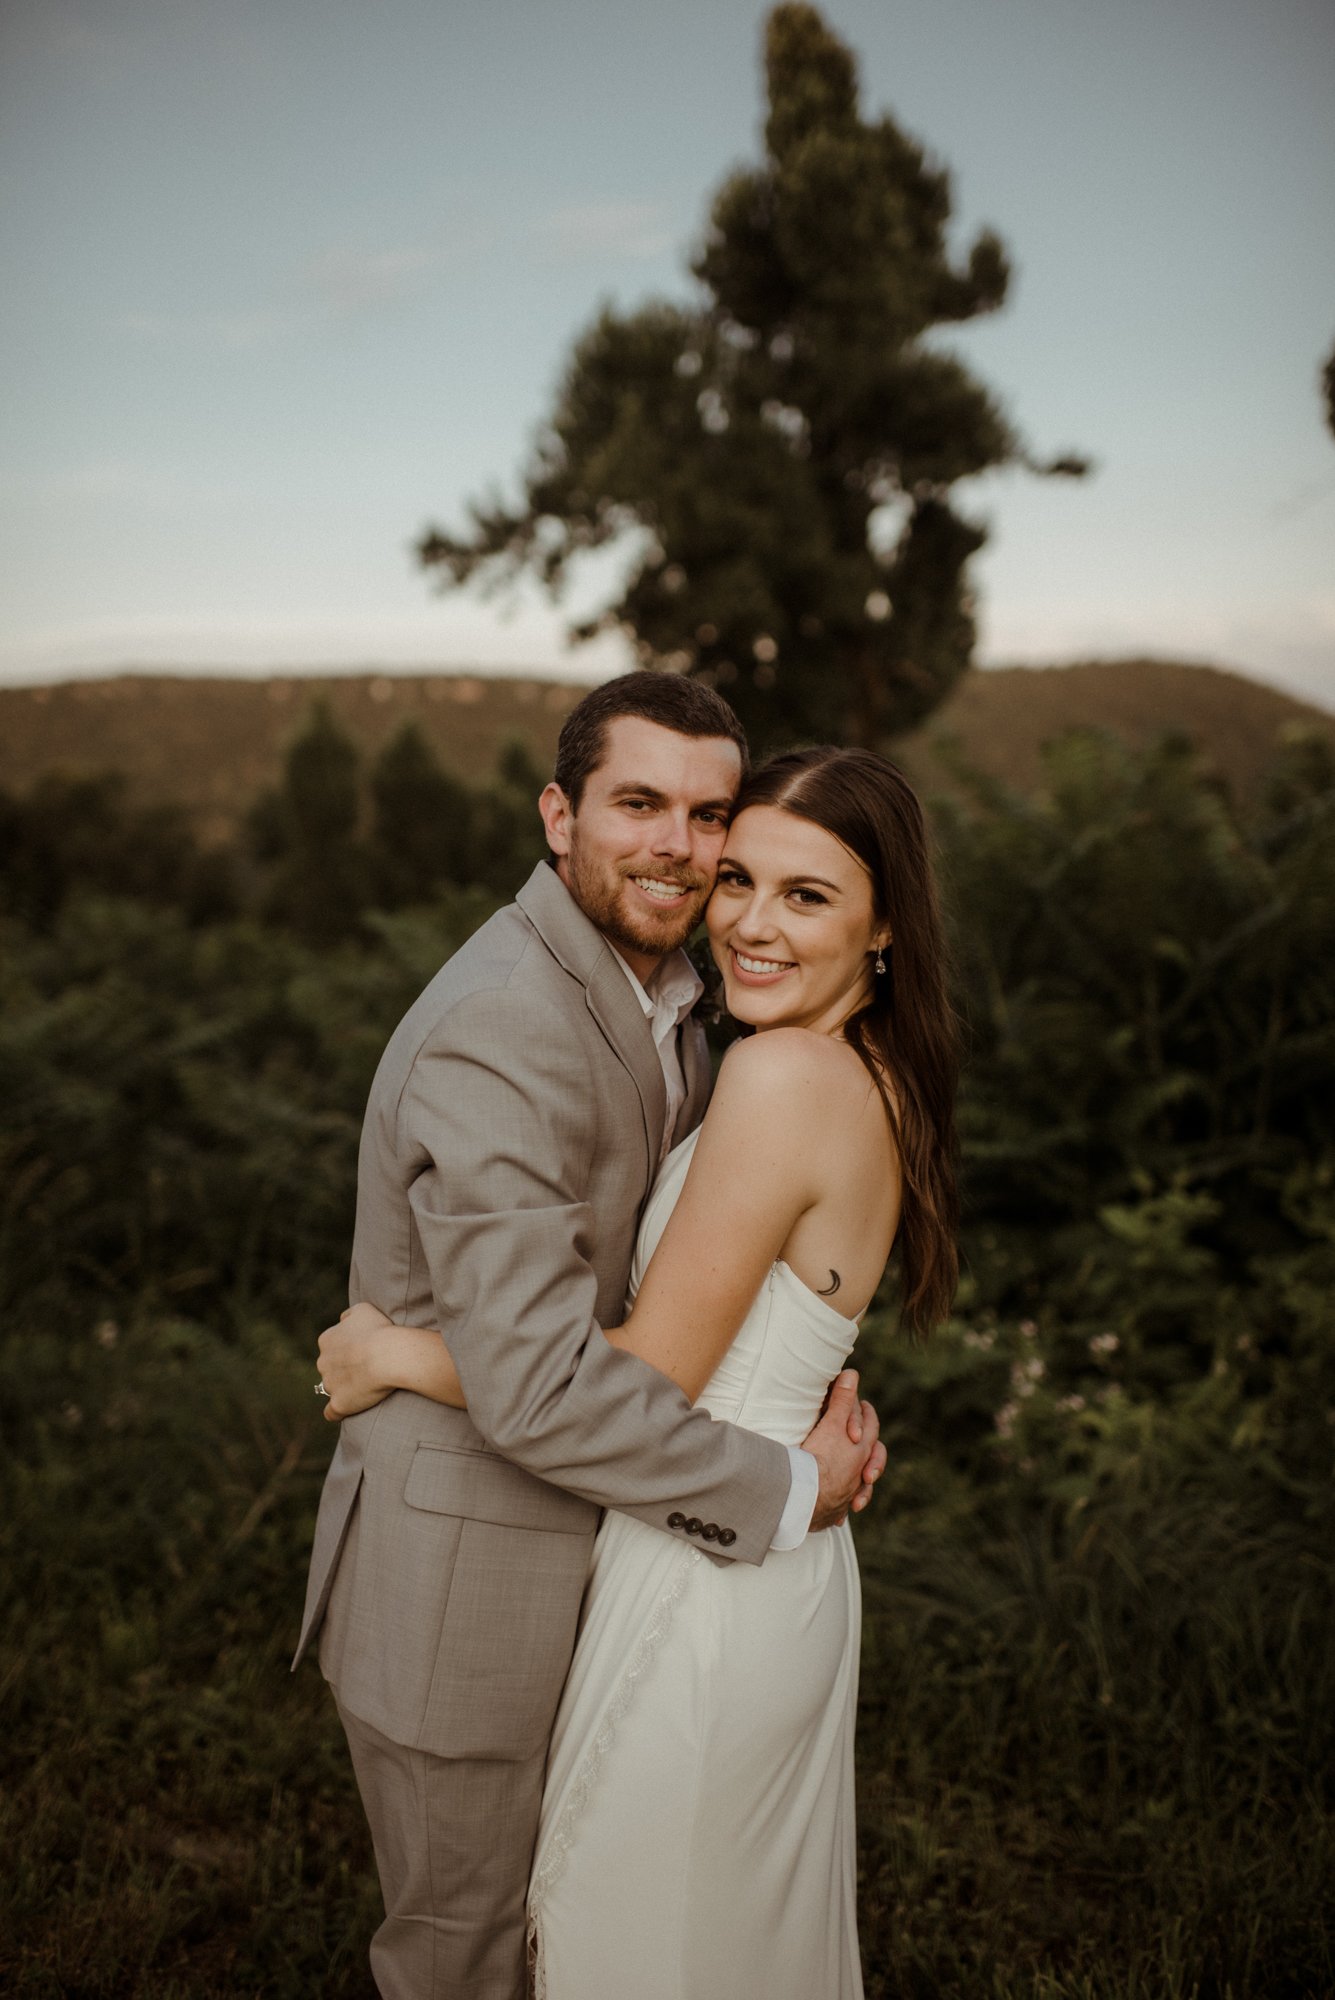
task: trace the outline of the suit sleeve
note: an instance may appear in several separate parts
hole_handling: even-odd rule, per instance
[[[450,1011],[416,1057],[398,1107],[398,1143],[413,1172],[409,1200],[429,1270],[440,1325],[463,1383],[471,1420],[493,1449],[558,1487],[678,1533],[684,1518],[718,1526],[710,1551],[758,1564],[769,1548],[791,1486],[787,1448],[693,1408],[676,1385],[635,1356],[604,1341],[595,1321],[597,1282],[590,1259],[595,1223],[586,1196],[599,1119],[595,1082],[575,1034],[531,993],[509,989],[472,995]]]

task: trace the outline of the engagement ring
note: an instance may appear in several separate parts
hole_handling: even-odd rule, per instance
[[[327,1388],[322,1379],[314,1385],[314,1393],[318,1396],[328,1398],[330,1393]]]

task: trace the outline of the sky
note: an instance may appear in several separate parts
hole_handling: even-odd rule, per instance
[[[436,593],[411,552],[425,525],[462,526],[468,499],[516,487],[574,338],[602,304],[691,296],[686,264],[721,176],[759,153],[763,5],[739,0],[64,0],[2,0],[0,36],[0,686],[120,669],[476,668],[593,677],[630,664],[615,638],[570,651],[565,622],[603,600],[613,574],[596,569],[559,608],[528,590],[507,603]],[[1039,454],[1080,448],[1098,468],[1083,484],[999,471],[955,491],[991,536],[974,569],[984,664],[1152,654],[1236,667],[1335,709],[1335,440],[1324,426],[1316,379],[1335,334],[1335,0],[828,0],[824,17],[859,55],[865,110],[890,113],[952,171],[957,251],[985,224],[998,229],[1015,265],[1010,301],[999,315],[935,338],[965,355]]]

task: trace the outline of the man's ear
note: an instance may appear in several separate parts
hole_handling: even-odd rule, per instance
[[[555,856],[564,857],[570,851],[570,824],[575,816],[565,792],[553,782],[549,782],[541,794],[538,802],[549,848]]]

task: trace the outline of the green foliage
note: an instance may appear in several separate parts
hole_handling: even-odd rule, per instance
[[[1115,1384],[1121,1353],[1104,1354],[1105,1389],[1083,1402],[1050,1386],[1061,1360],[1035,1327],[955,1325],[926,1351],[885,1344],[867,1369],[867,1390],[890,1415],[891,1473],[858,1537],[867,1609],[859,1736],[863,1928],[869,1947],[868,1997],[983,1993],[1051,2000],[1120,2000],[1126,1994],[1317,2000],[1335,1981],[1335,1825],[1328,1777],[1335,1765],[1330,1401],[1335,1377],[1325,1320],[1320,1451],[1281,1444],[1291,1420],[1235,1365],[1169,1398],[1140,1396]],[[1001,1428],[981,1423],[966,1457],[959,1432],[970,1411],[982,1421],[1005,1393]]]
[[[320,950],[370,940],[377,912],[458,903],[464,891],[509,899],[547,849],[535,803],[546,781],[522,740],[503,743],[491,782],[465,785],[443,768],[419,727],[410,721],[382,748],[363,787],[356,747],[323,704],[317,704],[289,748],[281,785],[258,796],[246,817],[244,842],[235,849],[200,847],[180,809],[137,806],[116,773],[77,779],[48,774],[21,798],[0,792],[0,913],[39,933],[56,928],[69,900],[88,893],[174,911],[192,927],[245,916]]]
[[[22,800],[0,792],[0,910],[40,929],[51,922],[73,884],[151,901],[173,903],[201,922],[229,914],[236,908],[240,889],[232,856],[200,853],[178,808],[130,809],[123,780],[111,773],[75,780],[55,772],[44,774]]]
[[[536,802],[548,779],[535,765],[525,745],[516,739],[502,747],[493,784],[475,795],[473,808],[472,867],[469,879],[506,900],[548,850]]]
[[[950,180],[891,119],[861,117],[853,56],[810,6],[786,4],[771,12],[766,39],[768,109],[763,163],[734,173],[717,193],[694,273],[704,292],[699,305],[649,304],[628,316],[606,309],[576,344],[559,398],[527,475],[522,507],[475,506],[468,535],[429,531],[418,553],[446,586],[531,572],[556,591],[579,556],[638,532],[638,555],[621,599],[576,631],[580,638],[614,625],[633,635],[641,661],[693,672],[726,689],[758,746],[813,738],[871,744],[922,719],[968,667],[974,635],[965,567],[984,536],[949,506],[953,483],[1008,461],[1063,474],[1086,469],[1072,455],[1038,468],[993,399],[957,358],[926,342],[933,329],[997,309],[1007,292],[1008,266],[998,238],[984,231],[959,265],[949,256]]]
[[[340,1303],[352,1222],[357,1132],[375,1065],[393,1024],[446,956],[496,905],[483,891],[450,892],[430,911],[371,919],[365,945],[320,951],[244,920],[193,930],[172,914],[124,900],[74,898],[49,937],[33,938],[10,926],[0,963],[0,1314],[26,1312],[52,1324],[141,1310],[188,1310],[203,1300],[214,1328],[238,1330],[259,1310],[295,1326]]]
[[[7,1599],[0,1627],[0,1854],[0,1988],[24,1996],[154,1996],[154,2000],[230,2000],[233,1995],[364,1994],[366,1938],[375,1921],[376,1881],[346,1756],[319,1676],[289,1677],[294,1583],[328,1454],[311,1389],[312,1367],[288,1327],[254,1318],[239,1341],[223,1343],[200,1321],[168,1316],[90,1322],[70,1316],[26,1318],[0,1349],[0,1555]]]
[[[373,842],[381,861],[378,876],[381,903],[390,907],[426,900],[442,881],[466,882],[473,879],[474,852],[472,800],[468,788],[444,770],[417,724],[408,721],[387,745],[376,762],[370,781],[374,812]]]
[[[1175,744],[1136,757],[1085,735],[1050,750],[1044,795],[1027,801],[975,785],[971,809],[941,808],[938,829],[971,1048],[965,1095],[966,1278],[956,1321],[923,1348],[897,1337],[888,1309],[868,1317],[858,1359],[885,1422],[892,1467],[858,1533],[867,1619],[859,1745],[862,1927],[869,1999],[988,1994],[996,2000],[1317,2000],[1334,1989],[1335,1546],[1335,769],[1311,738],[1290,741],[1257,808],[1242,814]],[[134,831],[117,806],[94,839],[48,832],[62,892],[22,890],[0,926],[0,1986],[26,1996],[360,1996],[377,1895],[346,1754],[318,1674],[286,1675],[328,1436],[312,1397],[314,1335],[342,1304],[360,1112],[385,1035],[437,965],[514,885],[442,885],[329,945],[250,913],[205,919],[150,870],[142,894],[111,894],[104,852]],[[532,802],[536,774],[511,752],[490,799],[486,854]],[[430,763],[401,738],[383,770],[433,797]],[[371,826],[371,859],[430,855]]]
[[[352,839],[358,821],[357,754],[348,736],[341,730],[325,703],[318,703],[303,733],[294,741],[286,760],[282,798],[293,839],[314,854]]]
[[[1313,1241],[1292,1203],[1292,1179],[1331,1154],[1330,1078],[1335,1067],[1335,774],[1298,741],[1277,765],[1266,806],[1245,821],[1173,742],[1139,758],[1094,735],[1075,735],[1049,750],[1046,802],[993,798],[980,816],[945,815],[942,828],[971,1048],[961,1119],[967,1166],[970,1303],[1074,1324],[1113,1311],[1135,1339],[1146,1386],[1170,1383],[1210,1358],[1221,1301],[1242,1291],[1264,1328],[1281,1324],[1267,1272],[1271,1261],[1306,1257]]]
[[[365,840],[357,837],[363,815],[355,748],[323,706],[318,706],[289,752],[283,786],[259,799],[249,821],[252,849],[269,866],[263,913],[316,946],[356,936],[370,904],[387,910],[428,902],[448,887],[478,886],[505,898],[512,894],[546,850],[535,801],[545,782],[522,742],[504,744],[491,785],[467,786],[445,771],[418,727],[410,721],[384,746],[370,774],[370,828]]]
[[[315,945],[331,943],[351,935],[369,898],[370,883],[365,854],[357,839],[360,811],[357,750],[324,703],[318,703],[287,753],[281,787],[257,801],[252,817],[252,840],[259,857],[274,864],[265,899],[266,913]]]

